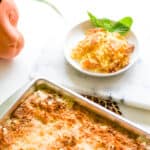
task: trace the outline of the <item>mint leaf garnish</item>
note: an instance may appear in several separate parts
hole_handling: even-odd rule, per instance
[[[99,19],[99,21],[101,25],[101,27],[105,29],[106,30],[107,30],[111,32],[112,31],[112,27],[114,23],[112,22],[114,21],[110,21],[112,20],[105,18],[101,18],[103,19]]]
[[[129,28],[131,27],[133,23],[133,19],[130,17],[125,17],[121,19],[117,22],[119,22],[125,26]]]
[[[92,13],[88,12],[88,15],[92,24],[96,27],[101,27],[101,25],[99,19],[95,17]]]
[[[125,17],[116,22],[113,21],[107,18],[105,18],[99,19],[90,12],[88,12],[88,15],[92,24],[94,25],[92,26],[104,28],[106,30],[110,32],[117,32],[123,35],[127,33],[130,29],[133,23],[133,19],[130,17]]]
[[[115,23],[112,27],[112,30],[111,31],[113,32],[117,32],[123,35],[129,31],[130,29],[130,28],[126,26],[119,22]]]

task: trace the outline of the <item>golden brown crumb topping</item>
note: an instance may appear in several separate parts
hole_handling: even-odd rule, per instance
[[[144,145],[139,142],[134,135],[130,135],[127,131],[123,131],[111,124],[103,118],[94,114],[81,106],[61,96],[59,96],[55,93],[42,91],[37,91],[30,95],[12,114],[9,119],[0,125],[0,150],[145,150]]]

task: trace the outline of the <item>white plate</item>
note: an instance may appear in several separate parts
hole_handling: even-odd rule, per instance
[[[122,73],[127,70],[137,61],[138,57],[138,44],[137,39],[135,35],[132,31],[128,34],[127,39],[130,43],[134,44],[135,47],[133,53],[131,54],[130,61],[128,65],[122,69],[113,73],[97,73],[85,70],[81,68],[80,64],[71,58],[71,54],[72,50],[77,44],[80,40],[84,39],[85,35],[85,33],[88,29],[93,28],[93,27],[90,22],[91,21],[85,21],[81,23],[74,26],[68,33],[66,37],[64,51],[66,60],[70,63],[69,64],[73,66],[74,68],[83,73],[91,76],[104,77],[112,76],[117,75],[121,73]]]

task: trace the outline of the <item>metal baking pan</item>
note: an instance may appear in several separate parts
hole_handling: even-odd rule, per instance
[[[48,80],[44,78],[39,78],[31,82],[24,87],[18,92],[16,93],[20,93],[10,98],[2,104],[0,106],[0,122],[2,122],[9,117],[12,112],[16,109],[18,105],[22,103],[25,98],[26,97],[38,89],[41,89],[45,87],[48,88],[55,90],[57,92],[58,92],[63,95],[71,97],[72,99],[81,105],[98,114],[113,122],[118,124],[121,127],[133,133],[138,135],[143,138],[149,141],[150,139],[150,133],[142,129],[132,122],[116,114],[97,104],[91,101],[72,91],[71,90],[64,87]]]

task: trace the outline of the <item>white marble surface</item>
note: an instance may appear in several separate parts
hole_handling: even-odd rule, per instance
[[[65,0],[62,1],[56,0],[52,2],[59,8],[63,15],[65,20],[65,25],[61,21],[59,24],[58,16],[46,5],[30,0],[22,1],[24,0],[15,0],[20,10],[20,18],[19,27],[25,37],[25,47],[18,57],[11,61],[0,60],[0,103],[6,99],[26,82],[30,80],[30,77],[34,77],[40,75],[48,76],[49,78],[78,91],[82,91],[88,93],[96,94],[110,95],[110,88],[115,92],[111,95],[117,99],[125,99],[126,104],[133,106],[149,109],[150,107],[149,93],[150,89],[150,81],[149,76],[150,72],[149,65],[150,48],[149,44],[150,30],[149,28],[150,22],[147,18],[149,13],[148,3],[146,0],[135,2],[128,0],[123,2],[119,0],[112,1],[108,0],[89,0],[85,1],[75,0],[77,1]],[[71,68],[65,61],[63,55],[63,49],[59,47],[63,46],[64,34],[68,28],[82,20],[87,19],[86,11],[89,10],[100,17],[106,16],[110,18],[117,19],[130,14],[134,19],[134,24],[133,29],[138,37],[140,49],[140,59],[136,65],[130,70],[124,74],[120,75],[120,76],[107,79],[92,78],[84,75]],[[144,128],[150,130],[150,111],[127,106],[120,104],[121,109],[126,117],[140,125]],[[122,93],[122,84],[125,85]],[[61,34],[58,39],[57,34]]]

